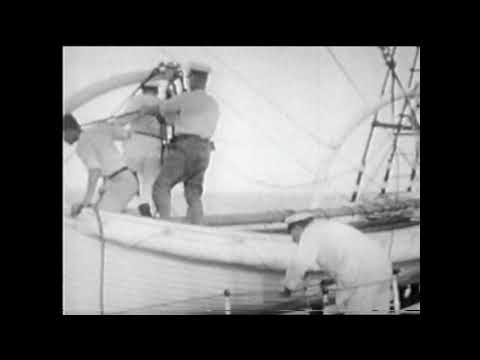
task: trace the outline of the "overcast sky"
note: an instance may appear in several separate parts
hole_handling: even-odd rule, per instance
[[[216,147],[206,179],[206,187],[208,192],[312,191],[313,187],[302,185],[313,181],[317,172],[322,171],[322,159],[326,159],[331,152],[325,144],[334,143],[343,131],[370,105],[378,101],[386,69],[378,47],[331,47],[330,51],[323,47],[64,47],[64,99],[96,81],[131,71],[151,69],[164,59],[182,62],[197,61],[209,64],[213,70],[207,89],[219,102],[221,114],[219,125],[214,138]],[[368,132],[368,122],[349,137],[331,174],[339,176],[334,182],[334,191],[347,192],[353,189],[355,173],[351,166],[359,163]],[[101,97],[82,107],[74,113],[82,123],[109,115],[135,87],[127,87]],[[85,187],[86,173],[78,159],[74,156],[64,164],[65,187]],[[415,47],[397,49],[398,73],[406,85]],[[371,158],[382,158],[388,149],[388,137],[377,136]],[[358,88],[360,95],[333,59],[334,54]],[[73,149],[64,143],[64,159]]]

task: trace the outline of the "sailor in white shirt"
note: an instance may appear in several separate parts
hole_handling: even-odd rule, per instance
[[[99,209],[115,212],[122,212],[138,191],[138,181],[135,173],[128,168],[119,149],[115,145],[114,141],[119,140],[123,141],[129,138],[130,132],[120,126],[106,123],[93,126],[87,130],[82,130],[76,119],[70,113],[63,117],[64,127],[64,140],[71,145],[77,142],[76,153],[88,170],[88,186],[83,201],[72,206],[71,216],[75,217],[79,215],[83,208],[90,205],[93,197],[98,180],[103,176],[104,182],[102,188],[102,197],[99,203]]]
[[[160,101],[157,107],[144,107],[144,114],[161,114],[168,124],[173,124],[175,128],[175,135],[168,147],[168,151],[160,173],[153,185],[153,200],[162,219],[169,219],[171,210],[171,190],[178,182],[183,182],[186,201],[188,205],[187,220],[194,224],[201,224],[203,216],[203,205],[201,199],[205,173],[208,167],[210,159],[210,152],[214,149],[213,144],[210,140],[214,134],[219,118],[219,108],[216,100],[205,91],[207,81],[210,68],[202,64],[190,64],[188,79],[190,91],[178,95],[167,101]]]
[[[139,210],[140,214],[146,216],[152,216],[151,212],[152,204],[152,186],[160,171],[161,153],[160,124],[156,117],[151,115],[145,115],[141,116],[133,115],[122,119],[122,123],[129,123],[132,131],[132,136],[127,140],[123,142],[124,155],[126,162],[129,167],[137,172],[140,181]],[[136,111],[145,107],[158,105],[159,100],[158,93],[158,83],[148,83],[142,86],[142,93],[129,99],[125,107],[125,112],[127,113]]]
[[[334,278],[338,289],[335,293],[336,305],[336,311],[348,314],[364,314],[387,313],[390,307],[392,276],[392,264],[385,249],[376,241],[349,225],[328,220],[319,219],[315,220],[308,212],[294,215],[286,220],[294,242],[298,244],[298,248],[292,259],[285,276],[284,285],[287,292],[298,290],[302,287],[304,279],[308,271],[325,270]]]

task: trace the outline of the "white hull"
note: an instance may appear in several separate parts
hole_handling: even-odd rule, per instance
[[[106,241],[105,258],[104,302],[104,313],[150,314],[225,311],[231,308],[257,308],[282,301],[277,295],[281,287],[281,281],[295,246],[287,235],[258,234],[250,232],[194,226],[141,218],[128,215],[101,212]],[[69,314],[100,313],[100,246],[98,224],[92,211],[87,209],[76,220],[64,216],[64,313]],[[419,258],[419,227],[394,231],[392,258],[394,262]],[[388,247],[392,232],[369,234]],[[230,305],[223,295],[225,288],[231,292]]]

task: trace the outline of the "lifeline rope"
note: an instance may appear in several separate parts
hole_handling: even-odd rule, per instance
[[[94,211],[99,229],[99,233],[101,245],[100,250],[100,279],[99,283],[100,289],[99,294],[100,314],[104,316],[104,286],[105,270],[104,272],[105,266],[105,242],[103,230],[103,224],[100,215],[99,208],[99,204],[101,201],[106,190],[99,190],[99,197],[95,204],[92,207]]]
[[[131,111],[120,114],[115,116],[111,116],[104,118],[92,121],[87,123],[81,124],[82,127],[90,126],[96,124],[101,123],[108,122],[108,120],[121,118],[124,117],[133,115],[141,113],[140,112],[140,110],[135,110],[137,111]]]

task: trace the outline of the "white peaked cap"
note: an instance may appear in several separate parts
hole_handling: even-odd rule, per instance
[[[285,219],[285,223],[287,223],[287,225],[291,225],[295,223],[313,218],[314,218],[314,215],[310,212],[300,212],[290,216]]]
[[[207,74],[211,73],[212,70],[211,67],[206,64],[198,62],[189,62],[187,65],[187,72],[194,71],[207,73]]]

